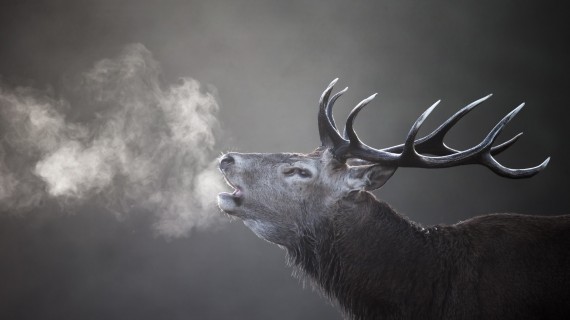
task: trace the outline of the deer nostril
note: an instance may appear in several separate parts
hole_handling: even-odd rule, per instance
[[[235,163],[235,159],[230,155],[225,154],[220,160],[219,168],[222,170],[226,169],[231,165]]]

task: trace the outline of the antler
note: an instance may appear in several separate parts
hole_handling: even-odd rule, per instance
[[[492,95],[489,95],[473,102],[460,110],[432,132],[426,136],[416,140],[416,136],[423,122],[439,103],[439,100],[426,110],[415,122],[409,132],[404,144],[382,149],[375,149],[363,143],[358,137],[353,127],[354,121],[359,112],[377,95],[375,94],[363,100],[351,111],[346,122],[343,137],[339,133],[332,115],[332,108],[335,102],[347,89],[340,91],[329,100],[330,94],[338,79],[334,79],[320,98],[320,107],[318,119],[320,137],[323,146],[331,149],[336,158],[343,162],[350,158],[356,158],[376,163],[397,167],[442,168],[471,164],[480,164],[487,167],[497,174],[509,178],[524,178],[533,176],[546,167],[550,158],[546,159],[543,163],[535,167],[520,169],[514,169],[503,166],[493,157],[507,149],[516,142],[522,133],[499,145],[491,146],[507,124],[523,108],[524,102],[504,117],[487,135],[479,144],[466,150],[459,151],[449,147],[443,141],[446,134],[460,119]]]
[[[319,103],[318,125],[320,138],[323,146],[332,148],[336,145],[342,144],[345,140],[340,135],[337,129],[332,116],[332,108],[335,101],[349,88],[346,88],[334,95],[329,102],[329,98],[332,90],[338,79],[337,77],[330,83],[321,96]]]

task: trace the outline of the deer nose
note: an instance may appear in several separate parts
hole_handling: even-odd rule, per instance
[[[235,158],[228,154],[225,154],[220,160],[219,166],[220,170],[224,170],[226,169],[230,166],[235,163]]]

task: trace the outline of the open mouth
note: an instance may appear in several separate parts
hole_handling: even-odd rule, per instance
[[[220,195],[223,196],[230,196],[234,198],[240,198],[242,195],[241,189],[238,188],[240,187],[235,187],[233,192],[221,192]]]
[[[235,204],[240,204],[243,194],[242,190],[239,186],[234,184],[230,181],[229,181],[227,177],[223,176],[227,184],[234,189],[233,192],[223,192],[219,193],[219,197],[226,198],[231,198],[237,203]]]

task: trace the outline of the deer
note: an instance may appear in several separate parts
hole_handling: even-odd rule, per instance
[[[336,79],[325,89],[319,100],[318,127],[321,145],[310,153],[225,153],[219,159],[219,169],[233,191],[220,193],[217,199],[219,208],[227,214],[240,220],[259,237],[286,250],[287,261],[299,274],[338,306],[345,319],[561,319],[570,317],[570,215],[547,216],[500,213],[477,216],[451,225],[423,226],[398,213],[389,205],[370,192],[385,185],[399,167],[444,168],[475,164],[485,166],[499,176],[516,179],[532,177],[546,167],[550,158],[535,167],[516,169],[503,166],[494,157],[515,143],[520,135],[494,147],[495,139],[523,106],[518,106],[498,122],[479,144],[464,150],[453,149],[444,143],[444,136],[461,118],[490,97],[486,96],[462,108],[429,134],[421,138],[416,138],[421,125],[439,102],[433,103],[413,124],[403,144],[381,149],[372,148],[360,140],[354,129],[354,122],[358,114],[377,94],[364,99],[349,113],[342,135],[337,127],[332,112],[333,104],[348,88],[331,95]]]

